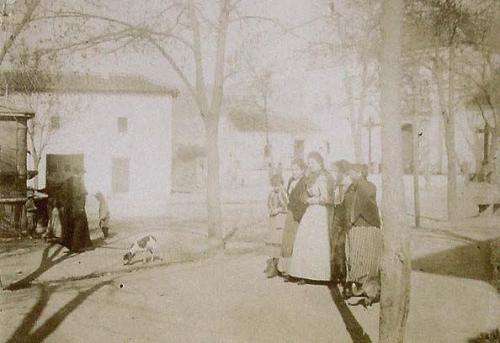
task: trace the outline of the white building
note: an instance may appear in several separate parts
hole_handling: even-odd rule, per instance
[[[115,218],[123,216],[157,216],[166,215],[168,210],[167,204],[171,190],[171,163],[172,157],[171,140],[172,98],[176,96],[175,90],[151,83],[140,77],[127,75],[101,76],[70,74],[60,77],[50,84],[48,88],[29,96],[10,93],[21,102],[26,101],[27,97],[36,113],[37,133],[35,140],[40,139],[42,125],[50,137],[41,139],[48,143],[43,152],[39,168],[39,189],[46,187],[46,154],[83,154],[86,186],[89,193],[87,204],[88,211],[92,213],[98,208],[93,194],[100,191],[107,197],[112,214]],[[36,150],[41,148],[39,140],[35,144]]]

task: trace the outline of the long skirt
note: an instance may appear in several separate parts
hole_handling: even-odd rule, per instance
[[[321,281],[331,281],[331,260],[330,255],[331,251],[330,242],[329,221],[328,216],[329,212],[326,207],[318,205],[310,205],[307,209],[299,225],[296,236],[289,268],[289,275],[298,278]]]
[[[293,248],[299,223],[295,220],[291,211],[289,211],[286,216],[284,228],[282,237],[281,250],[278,265],[278,270],[283,273],[288,273],[290,258],[292,256]]]
[[[383,243],[382,238],[381,229],[376,227],[354,226],[349,231],[346,236],[346,240],[345,247],[347,263],[347,282],[357,282],[362,284],[369,279],[378,279],[379,275],[382,246]]]
[[[346,226],[345,209],[342,205],[335,207],[335,210],[332,227],[332,278],[341,282],[345,281],[346,273],[346,259],[345,250],[346,230]]]
[[[72,242],[70,250],[73,251],[79,251],[83,250],[92,246],[89,230],[87,218],[85,212],[81,212],[75,216],[73,223],[73,229]]]

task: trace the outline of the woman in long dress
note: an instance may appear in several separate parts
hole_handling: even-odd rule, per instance
[[[288,272],[290,260],[293,250],[297,230],[300,222],[305,212],[307,207],[303,200],[303,195],[305,191],[305,178],[304,174],[306,166],[302,159],[297,159],[292,162],[292,176],[288,182],[287,191],[289,200],[287,213],[282,238],[281,250],[277,268],[281,274],[285,277],[285,281],[288,281]]]
[[[346,284],[344,288],[344,296],[359,295],[360,291],[365,283],[369,281],[378,284],[379,280],[379,270],[382,248],[381,224],[380,220],[378,207],[376,201],[376,186],[367,180],[367,172],[364,166],[356,165],[351,168],[349,174],[352,182],[347,191],[344,199],[348,228],[345,245],[347,274],[346,277]]]
[[[323,166],[323,157],[317,152],[313,152],[308,155],[308,174],[306,184],[305,201],[308,205],[304,215],[299,225],[296,236],[289,268],[289,275],[295,278],[300,279],[299,284],[305,284],[304,280],[327,281],[331,281],[331,256],[330,233],[329,229],[331,208],[331,193],[329,189],[329,177]]]
[[[78,171],[66,181],[66,196],[65,219],[65,229],[66,233],[63,237],[63,244],[72,252],[81,252],[91,247],[92,247],[85,207],[87,192],[83,180],[83,171]]]

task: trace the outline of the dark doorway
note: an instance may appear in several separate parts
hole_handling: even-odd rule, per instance
[[[59,188],[62,183],[67,179],[72,176],[75,171],[84,170],[84,154],[47,154],[46,161],[46,190],[49,196],[53,195]]]

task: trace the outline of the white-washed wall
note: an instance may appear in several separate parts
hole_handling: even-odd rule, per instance
[[[130,216],[145,216],[164,215],[168,213],[167,203],[171,188],[171,162],[172,158],[171,139],[171,98],[165,95],[159,96],[120,94],[79,94],[61,96],[61,101],[67,104],[57,113],[61,118],[61,127],[53,132],[45,153],[62,154],[72,154],[83,153],[85,161],[85,181],[89,194],[87,207],[90,213],[94,213],[98,207],[92,195],[99,191],[107,196],[113,217]],[[112,193],[112,158],[129,158],[129,192],[118,194]],[[118,117],[128,117],[128,132],[118,133]],[[39,187],[45,187],[45,158],[43,156],[40,167]]]

